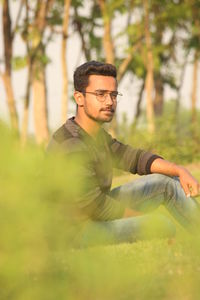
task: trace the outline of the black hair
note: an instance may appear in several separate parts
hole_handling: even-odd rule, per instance
[[[74,88],[76,91],[85,92],[87,85],[88,87],[89,81],[89,76],[92,75],[97,75],[110,76],[115,78],[116,80],[117,74],[116,67],[111,64],[107,63],[103,63],[96,61],[89,61],[91,62],[87,62],[81,65],[75,70],[74,75]]]

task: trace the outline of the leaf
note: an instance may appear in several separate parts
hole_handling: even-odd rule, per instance
[[[14,58],[13,56],[12,62],[12,66],[15,71],[17,71],[22,69],[26,67],[27,65],[27,56],[15,56]]]

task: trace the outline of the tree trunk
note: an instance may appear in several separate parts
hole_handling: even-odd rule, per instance
[[[10,117],[12,128],[18,131],[18,117],[15,103],[14,98],[14,93],[12,83],[12,77],[11,79],[12,73],[11,67],[12,55],[12,43],[13,41],[11,29],[11,22],[9,6],[9,2],[8,0],[4,0],[3,3],[3,32],[4,48],[5,70],[4,74],[2,74],[2,76],[5,88],[10,116]]]
[[[158,74],[155,79],[155,90],[154,107],[154,111],[156,116],[161,116],[163,112],[164,98],[164,88],[163,81],[161,77],[161,74]]]
[[[29,62],[28,67],[28,78],[27,82],[26,91],[24,107],[23,116],[21,132],[21,142],[22,146],[25,146],[27,140],[28,130],[28,125],[29,113],[30,95],[31,90],[32,74],[32,64],[33,63]]]
[[[33,89],[33,101],[34,119],[36,138],[37,143],[40,144],[48,142],[49,134],[47,118],[47,94],[46,87],[45,68],[41,66],[39,71],[36,64],[36,67],[34,64],[33,70],[34,68]]]
[[[188,64],[188,60],[189,52],[188,50],[184,58],[184,61],[181,72],[180,79],[179,83],[177,87],[177,96],[175,108],[175,114],[178,115],[179,113],[180,106],[181,94],[181,89],[183,85],[184,78],[187,64]]]
[[[144,91],[145,83],[144,80],[139,91],[137,104],[136,109],[135,120],[134,122],[136,126],[136,124],[138,119],[141,113],[141,105],[143,93]]]
[[[133,46],[131,51],[127,56],[121,63],[118,69],[118,73],[117,77],[118,83],[122,80],[128,67],[132,60],[135,53],[141,46],[141,44],[142,38],[138,40]]]
[[[141,108],[142,98],[145,86],[145,82],[144,80],[141,86],[138,94],[138,98],[136,106],[136,110],[135,114],[131,128],[131,129],[133,133],[136,128],[138,120],[141,114]]]
[[[78,13],[78,9],[75,5],[74,8],[74,22],[76,26],[77,31],[80,37],[82,46],[82,50],[85,56],[85,59],[88,61],[92,60],[91,59],[91,55],[90,50],[85,40],[85,38],[84,33],[82,27],[83,29],[83,26],[81,20],[80,21]]]
[[[105,57],[106,63],[109,63],[114,65],[115,61],[114,47],[111,35],[111,21],[110,23],[111,18],[108,14],[107,10],[106,9],[106,1],[104,0],[99,0],[99,3],[103,19],[104,28],[103,41],[103,46],[105,54]],[[117,134],[117,115],[116,117],[117,112],[117,110],[110,125],[109,132],[114,136],[118,135]]]
[[[71,0],[65,0],[64,9],[63,29],[62,46],[61,50],[62,70],[62,82],[63,86],[62,90],[61,115],[62,120],[63,124],[65,122],[67,117],[68,103],[68,78],[66,58],[66,52],[67,42],[68,32],[69,16],[69,12],[70,8]]]
[[[148,129],[149,133],[153,133],[155,130],[154,116],[153,103],[153,97],[152,97],[154,85],[153,75],[153,56],[151,44],[151,40],[149,22],[149,11],[148,0],[143,0],[144,5],[145,29],[145,37],[147,49],[146,64],[147,73],[145,83],[146,97],[146,101],[147,105],[146,110],[148,126]]]
[[[166,58],[161,51],[158,54],[159,64],[158,62],[157,66],[156,70],[154,70],[154,79],[155,95],[153,103],[155,116],[161,116],[163,112],[164,100],[164,81],[162,76],[161,69],[163,65]],[[163,23],[165,22],[155,21],[155,31],[156,33],[154,37],[154,45],[163,45],[163,35],[165,31],[167,25]],[[155,1],[152,6],[151,12],[152,11],[154,15],[154,16],[158,16],[162,14],[162,7],[158,1]]]
[[[112,42],[111,31],[111,21],[110,23],[111,16],[109,16],[107,11],[106,10],[106,1],[104,0],[99,0],[99,3],[103,19],[104,26],[103,45],[104,50],[105,54],[105,58],[107,63],[114,64],[115,58],[113,40]]]
[[[3,74],[3,80],[6,93],[8,106],[10,115],[11,124],[12,128],[18,132],[18,119],[17,112],[14,99],[14,93],[12,84],[11,80],[11,76],[6,72],[7,73]]]
[[[197,95],[197,90],[198,74],[198,53],[196,49],[194,56],[193,74],[193,78],[192,91],[192,106],[191,104],[192,110],[192,122],[195,122],[196,120],[196,111]]]
[[[38,0],[34,18],[34,29],[33,48],[32,50],[35,52],[33,63],[33,76],[32,80],[33,94],[33,102],[34,120],[35,126],[36,140],[38,144],[47,143],[49,135],[48,124],[47,101],[47,95],[45,71],[45,64],[41,61],[41,57],[45,57],[45,47],[43,44],[43,37],[46,25],[48,14],[55,0],[42,1]]]

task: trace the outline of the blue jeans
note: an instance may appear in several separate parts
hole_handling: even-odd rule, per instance
[[[110,192],[110,196],[121,202],[127,207],[140,212],[146,213],[150,213],[163,204],[179,224],[191,232],[195,232],[199,229],[200,211],[198,202],[192,198],[187,198],[180,184],[179,180],[175,177],[171,177],[159,174],[150,174],[152,175],[147,175],[121,186],[115,188]],[[81,246],[86,246],[100,244],[112,244],[124,242],[132,242],[138,240],[149,238],[164,237],[174,237],[176,229],[172,221],[164,215],[157,215],[147,214],[147,215],[118,219],[110,221],[91,221],[84,227],[81,233]]]

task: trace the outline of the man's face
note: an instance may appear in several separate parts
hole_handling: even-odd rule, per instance
[[[89,83],[87,87],[84,95],[83,104],[82,109],[83,107],[82,113],[89,118],[94,120],[100,123],[109,122],[111,121],[114,115],[116,108],[116,101],[112,100],[109,94],[106,95],[106,98],[104,102],[99,101],[94,94],[86,93],[89,92],[97,92],[102,91],[113,92],[117,91],[117,83],[115,78],[110,76],[94,75],[90,75],[89,78]]]

